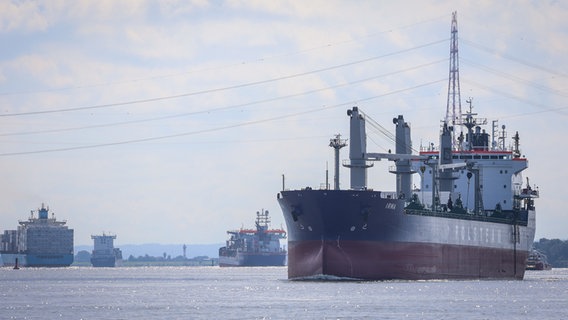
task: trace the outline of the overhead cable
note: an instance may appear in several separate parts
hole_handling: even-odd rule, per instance
[[[217,92],[241,88],[253,86],[284,80],[322,72],[345,67],[367,62],[408,52],[430,46],[445,42],[448,39],[444,39],[402,50],[368,58],[346,63],[323,68],[274,78],[230,86],[203,90],[167,96],[127,101],[87,106],[64,108],[36,111],[21,112],[0,114],[0,117],[7,117],[42,114],[66,112],[105,108],[128,105],[138,104],[152,102],[175,99],[185,97]]]

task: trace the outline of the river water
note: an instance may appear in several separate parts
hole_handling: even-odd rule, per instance
[[[438,281],[327,282],[288,281],[286,267],[250,268],[183,267],[90,268],[85,267],[64,268],[23,268],[19,270],[0,268],[0,319],[568,319],[568,269],[555,269],[548,271],[527,271],[524,280]]]

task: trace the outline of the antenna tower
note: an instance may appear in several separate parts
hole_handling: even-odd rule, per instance
[[[455,128],[451,131],[452,137],[452,144],[456,145],[456,139],[455,126],[461,124],[462,117],[461,100],[460,92],[459,71],[458,39],[457,20],[457,13],[456,11],[452,13],[451,33],[450,52],[449,75],[447,105],[445,123]]]

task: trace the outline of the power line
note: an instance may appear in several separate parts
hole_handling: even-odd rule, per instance
[[[7,153],[0,153],[0,156],[11,156],[37,154],[67,151],[89,149],[113,146],[137,143],[161,140],[198,134],[223,130],[251,125],[294,117],[301,115],[313,113],[353,104],[350,102],[345,103],[341,103],[323,108],[319,107],[304,111],[258,120],[244,122],[230,125],[207,129],[198,130],[174,134],[136,139],[98,144],[81,146],[39,150]],[[389,92],[384,94],[373,96],[358,100],[359,102],[368,101],[387,96],[419,88],[446,81],[446,79],[442,79],[433,81],[421,84],[411,87]]]
[[[466,43],[473,47],[486,52],[497,55],[506,59],[512,61],[522,64],[526,66],[546,72],[555,75],[564,77],[568,77],[568,75],[557,70],[551,69],[545,67],[510,55],[498,52],[492,49],[476,43],[471,41],[466,40],[462,38],[460,38],[461,41]]]
[[[205,68],[177,73],[152,76],[125,80],[121,81],[110,82],[77,86],[73,86],[48,90],[31,91],[9,92],[0,93],[0,96],[4,96],[22,94],[33,94],[86,88],[115,85],[120,84],[131,83],[149,80],[153,80],[169,78],[182,76],[195,73],[207,72],[215,70],[220,70],[251,63],[263,62],[270,59],[299,55],[309,52],[326,48],[358,41],[365,38],[370,38],[387,33],[391,32],[398,29],[404,29],[445,18],[445,15],[427,19],[406,25],[394,28],[390,28],[386,30],[373,33],[356,38],[352,38],[348,40],[338,41],[300,50],[289,53],[279,54],[252,59],[220,66]]]
[[[0,117],[6,117],[55,113],[105,108],[128,105],[168,100],[198,95],[248,87],[263,84],[294,78],[307,75],[336,69],[376,60],[404,53],[423,48],[441,43],[448,40],[444,39],[402,50],[364,59],[328,67],[305,72],[298,73],[275,78],[224,87],[191,92],[175,95],[144,99],[121,102],[79,107],[64,108],[48,110],[0,114]]]
[[[250,102],[227,106],[198,111],[182,113],[171,115],[138,120],[111,123],[96,125],[78,127],[44,130],[22,132],[8,133],[0,134],[0,136],[5,136],[28,135],[50,133],[72,131],[108,127],[133,124],[163,120],[189,116],[199,114],[226,110],[259,104],[286,99],[338,88],[377,79],[383,77],[390,76],[434,65],[446,61],[445,59],[439,60],[400,70],[362,79],[350,81],[335,85],[288,95],[254,101]]]
[[[527,100],[506,92],[501,91],[489,86],[483,85],[476,82],[469,80],[464,81],[477,87],[488,91],[493,92],[502,96],[522,102],[531,105],[535,106],[543,110],[539,112],[519,114],[515,116],[534,114],[538,113],[553,112],[566,116],[566,113],[561,111],[568,108],[568,107],[552,108],[552,109],[545,105]]]
[[[539,84],[507,73],[493,69],[484,65],[474,62],[470,60],[461,58],[460,60],[466,62],[466,64],[470,65],[478,69],[488,72],[519,83],[527,84],[528,85],[539,90],[559,95],[564,97],[568,97],[568,93],[563,92],[559,90],[552,89],[548,87]]]

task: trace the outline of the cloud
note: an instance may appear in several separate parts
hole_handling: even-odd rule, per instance
[[[49,27],[49,22],[43,14],[42,6],[38,3],[33,1],[24,1],[20,2],[10,1],[4,1],[0,3],[0,33],[6,33],[15,31],[24,33],[40,31],[44,31]]]
[[[90,235],[104,231],[116,232],[121,242],[216,243],[224,240],[226,229],[252,225],[255,210],[270,209],[275,225],[284,222],[275,199],[285,174],[287,188],[316,187],[325,182],[326,162],[332,169],[333,151],[326,145],[336,132],[347,138],[348,122],[344,110],[356,104],[387,129],[392,129],[392,118],[402,113],[411,124],[414,148],[438,142],[439,120],[445,115],[448,67],[448,42],[451,12],[457,9],[460,37],[462,100],[473,95],[475,111],[521,132],[523,150],[531,160],[528,176],[543,189],[537,234],[562,238],[562,231],[555,227],[565,217],[551,210],[559,205],[561,183],[547,171],[550,166],[563,167],[561,144],[563,112],[541,112],[565,105],[564,39],[568,36],[562,18],[567,11],[563,4],[525,2],[510,10],[513,3],[477,2],[389,2],[363,1],[355,5],[346,2],[198,1],[134,1],[0,3],[0,37],[11,42],[0,55],[0,153],[87,146],[153,138],[149,141],[70,151],[0,157],[6,169],[1,190],[9,200],[1,210],[0,225],[9,229],[44,201],[75,230],[77,244],[91,243]],[[394,189],[394,179],[380,163],[370,173],[369,180],[375,189]],[[102,105],[112,106],[48,114],[5,117],[7,113]],[[378,144],[368,143],[379,151],[390,148],[387,140],[374,136]],[[22,135],[3,134],[68,128],[78,129]],[[342,169],[342,186],[348,186],[348,172]],[[142,103],[123,103],[161,97],[165,99]],[[537,90],[535,83],[551,90]]]

